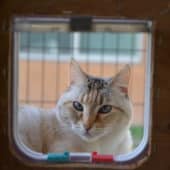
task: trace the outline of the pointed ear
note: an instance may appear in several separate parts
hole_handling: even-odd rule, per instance
[[[80,67],[78,63],[72,58],[71,60],[70,67],[70,76],[71,84],[78,84],[76,85],[80,84],[83,84],[87,82],[87,76],[84,72]]]
[[[116,87],[115,86],[119,88],[122,93],[127,94],[128,94],[128,89],[130,77],[130,67],[131,66],[127,65],[122,69],[121,69],[119,73],[115,74],[117,75],[112,79],[112,86]]]

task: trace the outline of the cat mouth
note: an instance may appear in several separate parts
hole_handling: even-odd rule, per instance
[[[89,132],[85,132],[83,135],[86,137],[92,137],[92,136]]]
[[[91,132],[87,131],[82,131],[84,132],[80,131],[74,131],[82,140],[88,142],[88,143],[91,142],[97,141],[101,136],[102,135],[97,135]]]

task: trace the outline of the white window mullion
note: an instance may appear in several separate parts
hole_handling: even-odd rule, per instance
[[[79,60],[80,54],[79,50],[80,46],[80,33],[77,33],[77,32],[73,34],[73,56],[70,57],[72,57],[78,60]]]

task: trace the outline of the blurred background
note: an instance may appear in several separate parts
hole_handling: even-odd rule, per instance
[[[17,39],[19,62],[19,103],[25,103],[44,108],[54,108],[58,99],[69,85],[70,73],[70,61],[71,57],[74,57],[86,72],[94,76],[107,77],[115,75],[125,64],[131,64],[131,78],[129,88],[129,95],[132,101],[134,110],[133,117],[133,124],[131,128],[134,140],[134,147],[136,147],[141,141],[143,134],[144,101],[145,93],[145,67],[148,48],[147,41],[147,33],[122,33],[100,32],[77,32],[73,33],[65,32],[20,32]]]

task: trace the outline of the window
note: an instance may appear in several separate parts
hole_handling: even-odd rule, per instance
[[[119,165],[123,162],[127,162],[132,160],[147,151],[147,147],[149,142],[150,122],[150,109],[151,65],[151,23],[148,21],[130,21],[108,20],[93,19],[93,31],[77,31],[79,30],[69,32],[69,19],[54,18],[50,19],[36,18],[16,18],[14,24],[15,31],[14,36],[14,55],[15,53],[14,71],[13,108],[14,119],[13,123],[14,135],[14,141],[22,152],[30,158],[39,161],[69,162],[90,162],[94,159],[95,164],[105,159],[109,162],[114,162]],[[19,105],[26,104],[46,109],[52,109],[56,107],[56,104],[66,89],[70,81],[69,73],[70,71],[70,61],[72,57],[77,61],[82,69],[88,74],[99,77],[109,77],[115,75],[123,68],[125,64],[129,64],[131,68],[131,75],[129,89],[129,96],[132,101],[133,107],[133,120],[130,129],[133,141],[133,148],[131,152],[125,154],[109,155],[99,155],[96,153],[86,152],[76,152],[69,150],[63,154],[59,153],[49,153],[37,152],[26,146],[19,138],[19,133],[16,128],[18,119]]]
[[[22,33],[20,38],[21,46],[21,51],[23,59],[25,57],[26,59],[26,51],[29,49],[31,53],[31,57],[34,59],[41,59],[41,54],[43,49],[45,53],[51,54],[51,56],[54,56],[57,52],[63,55],[67,55],[71,52],[72,44],[72,36],[68,33],[64,33],[60,32],[56,33],[47,33],[46,32],[44,37],[43,35],[44,33],[39,33],[31,32],[27,33],[26,32]],[[55,58],[53,57],[52,60],[55,60]],[[44,44],[42,43],[45,42]]]
[[[37,33],[33,32],[27,33],[22,33],[20,38],[21,46],[21,57],[27,59],[27,51],[29,47],[30,52],[30,56],[34,60],[41,60],[41,56],[42,51],[48,54],[48,60],[56,60],[56,53],[58,53],[63,57],[59,57],[61,61],[68,61],[68,56],[72,51],[72,55],[76,58],[79,58],[79,60],[85,61],[87,55],[93,56],[89,58],[89,59],[95,62],[100,62],[101,56],[102,54],[106,62],[116,62],[118,55],[119,57],[119,62],[126,63],[130,62],[132,57],[134,63],[140,62],[142,55],[143,46],[143,42],[144,36],[140,33],[108,33],[110,32],[102,33],[101,32],[95,33],[72,33],[74,34],[63,32],[54,32],[50,33],[50,32],[45,33]],[[43,40],[46,42],[42,45]]]

